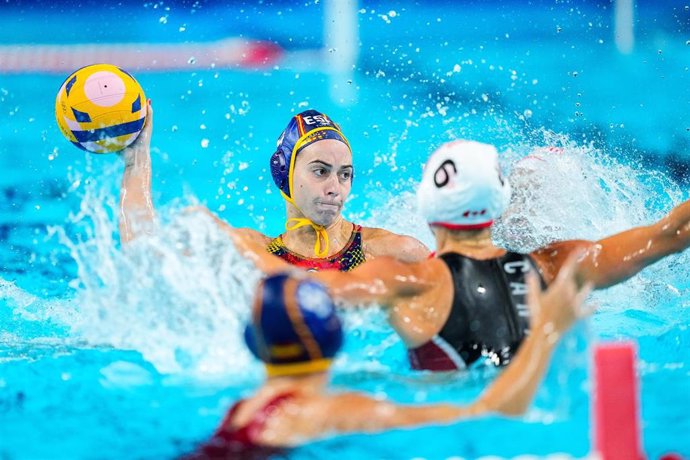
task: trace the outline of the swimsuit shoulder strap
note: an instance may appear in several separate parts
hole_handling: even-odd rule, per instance
[[[280,235],[271,240],[267,245],[266,250],[270,253],[274,254],[279,255],[286,251],[286,247]]]

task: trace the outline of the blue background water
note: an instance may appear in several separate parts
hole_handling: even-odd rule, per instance
[[[690,10],[683,2],[639,2],[636,12],[636,49],[630,56],[617,53],[613,41],[611,4],[539,1],[531,3],[437,2],[366,3],[359,6],[360,57],[352,76],[334,75],[292,57],[264,70],[186,69],[177,72],[136,74],[155,108],[154,157],[154,194],[169,240],[154,243],[167,263],[142,258],[133,261],[117,250],[114,213],[121,167],[116,156],[89,157],[63,140],[54,121],[53,100],[65,74],[0,74],[0,294],[0,456],[4,458],[157,458],[174,456],[208,435],[231,402],[254,387],[262,376],[236,337],[247,305],[241,275],[248,270],[206,223],[177,217],[180,206],[198,199],[236,226],[250,226],[274,234],[281,232],[283,207],[265,167],[275,139],[291,114],[311,106],[327,112],[342,125],[355,150],[356,175],[348,217],[416,236],[430,244],[429,232],[414,214],[412,192],[427,154],[443,141],[462,136],[498,144],[506,172],[535,145],[564,145],[565,156],[550,163],[551,186],[530,201],[537,234],[558,223],[555,236],[596,238],[659,218],[672,205],[687,197]],[[489,420],[376,436],[352,436],[318,443],[295,452],[295,458],[318,458],[337,450],[343,458],[427,457],[569,453],[578,457],[590,452],[585,340],[633,338],[639,344],[644,446],[651,458],[671,449],[689,455],[687,410],[690,405],[687,254],[657,264],[626,284],[593,296],[601,308],[593,320],[567,340],[527,422]],[[241,36],[273,41],[290,52],[323,47],[323,2],[264,2],[217,6],[204,3],[126,2],[109,8],[92,1],[77,9],[68,5],[11,1],[0,5],[0,44],[112,42],[194,42]],[[401,345],[389,333],[380,314],[361,312],[348,317],[348,346],[335,371],[334,383],[388,396],[402,402],[468,401],[491,376],[416,377],[407,370]],[[185,240],[201,257],[185,260],[171,241]],[[209,270],[204,255],[221,261]],[[333,99],[332,85],[348,89]]]

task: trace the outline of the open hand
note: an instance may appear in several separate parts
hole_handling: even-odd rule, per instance
[[[134,142],[117,154],[124,160],[126,167],[129,167],[140,164],[143,162],[150,162],[150,147],[153,125],[153,111],[150,98],[147,102],[147,116],[142,130]]]

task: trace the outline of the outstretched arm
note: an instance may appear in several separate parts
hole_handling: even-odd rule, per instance
[[[379,257],[366,262],[352,270],[347,272],[331,270],[308,273],[315,279],[323,283],[327,287],[334,298],[349,305],[355,305],[374,302],[384,307],[389,306],[402,298],[416,296],[434,288],[438,288],[439,281],[445,274],[445,269],[441,262],[433,260],[416,263],[406,263],[392,257]]]
[[[125,163],[125,168],[120,193],[120,212],[119,223],[121,244],[127,243],[142,234],[151,234],[154,226],[155,214],[151,194],[151,167],[150,146],[153,123],[153,111],[149,99],[147,117],[143,128],[135,142],[123,150],[120,154]]]
[[[606,288],[629,279],[646,267],[671,254],[683,251],[690,246],[690,201],[686,201],[676,207],[666,216],[655,224],[632,229],[595,242],[587,241],[567,241],[556,243],[533,253],[548,280],[555,276],[570,253],[578,249],[586,251],[578,270],[578,275],[582,281],[592,282],[595,288]]]
[[[259,232],[248,228],[235,228],[230,225],[204,206],[194,206],[185,209],[185,213],[190,213],[199,212],[208,216],[217,224],[220,229],[232,239],[238,251],[245,257],[253,261],[259,270],[268,275],[274,273],[281,271],[289,270],[294,268],[282,259],[267,252],[266,248],[271,239]]]
[[[338,432],[361,431],[376,432],[391,428],[433,423],[449,423],[461,419],[493,412],[508,415],[520,415],[527,409],[542,379],[556,345],[561,336],[584,313],[580,306],[590,291],[591,285],[578,288],[576,280],[576,256],[572,256],[546,292],[540,292],[538,281],[534,277],[530,279],[528,301],[534,320],[531,331],[508,366],[474,403],[464,407],[446,404],[422,406],[404,406],[377,400],[361,394],[344,394],[333,399],[325,423]]]
[[[545,292],[541,292],[536,275],[531,275],[528,279],[528,303],[533,321],[529,334],[523,342],[514,358],[504,371],[482,395],[476,404],[481,409],[511,415],[523,414],[529,406],[546,370],[553,351],[561,337],[578,319],[591,313],[591,309],[581,307],[593,287],[591,282],[579,287],[577,279],[579,266],[576,261],[582,253],[576,252],[570,256],[555,280]]]
[[[403,262],[391,257],[378,257],[361,265],[349,272],[342,272],[335,270],[328,270],[305,273],[309,276],[323,283],[334,297],[347,305],[356,305],[373,302],[385,306],[395,299],[419,294],[437,284],[439,276],[436,272],[440,264],[433,261],[413,264]],[[187,212],[202,212],[213,218],[216,222],[233,241],[238,250],[255,264],[260,271],[270,274],[288,270],[299,270],[284,260],[266,251],[268,239],[260,233],[252,230],[232,228],[205,207],[192,207]]]

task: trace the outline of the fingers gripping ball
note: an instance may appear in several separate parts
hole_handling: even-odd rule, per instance
[[[108,153],[122,150],[133,142],[142,130],[147,114],[146,98],[140,85],[130,74],[113,65],[105,64],[95,64],[78,69],[66,79],[58,92],[55,109],[57,122],[63,135],[77,147],[95,153]]]

